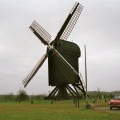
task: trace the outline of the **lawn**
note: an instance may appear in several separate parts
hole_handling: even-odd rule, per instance
[[[73,101],[74,100],[65,101],[67,100],[61,101],[53,101],[53,104],[51,104],[51,101],[46,101],[43,100],[39,101],[34,101],[34,102],[32,105],[31,102],[20,102],[22,103],[14,102],[0,102],[0,120],[120,120],[120,110],[109,110],[108,103],[103,100],[100,100],[95,103],[95,110],[87,109],[85,107],[85,101],[80,101],[80,106],[78,109],[75,105]],[[93,101],[88,101],[91,102]]]

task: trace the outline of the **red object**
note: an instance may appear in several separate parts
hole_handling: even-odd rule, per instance
[[[112,110],[112,108],[119,108],[120,110],[120,95],[116,95],[118,96],[115,96],[115,98],[109,101],[110,110]]]
[[[110,105],[120,105],[120,99],[118,100],[110,100]]]

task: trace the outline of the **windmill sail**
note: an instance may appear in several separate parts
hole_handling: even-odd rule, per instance
[[[30,28],[36,36],[40,39],[43,44],[48,45],[50,41],[52,36],[42,27],[35,21],[33,21],[33,22],[30,27]]]
[[[67,40],[67,39],[69,36],[77,21],[82,11],[83,7],[81,4],[76,2],[68,16],[60,30],[57,35],[55,39],[56,41],[60,39]]]
[[[44,54],[42,58],[41,58],[33,69],[28,75],[28,76],[22,81],[24,86],[25,88],[30,81],[35,75],[40,68],[43,64],[47,57],[47,54]]]

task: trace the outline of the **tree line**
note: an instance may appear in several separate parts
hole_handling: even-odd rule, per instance
[[[28,95],[26,91],[22,89],[20,89],[17,94],[18,95],[14,95],[12,92],[8,94],[2,95],[0,95],[0,101],[14,101],[18,102],[25,101],[34,100],[38,100],[45,99],[43,98],[47,96],[45,95],[40,94],[42,95]]]
[[[109,92],[103,91],[97,90],[99,91],[88,91],[88,96],[89,94],[90,98],[99,99],[111,99],[115,97],[113,96],[120,94],[120,91],[115,91]]]
[[[46,95],[45,94],[33,95],[28,95],[25,90],[22,90],[20,89],[17,94],[18,95],[15,95],[11,92],[10,94],[4,95],[0,95],[0,101],[14,101],[19,102],[29,100],[27,101],[32,100],[43,100]],[[99,89],[96,91],[88,91],[89,98],[92,99],[96,99],[94,100],[99,99],[110,99],[114,97],[115,95],[120,94],[120,91],[114,91],[110,92],[100,91]],[[80,98],[84,98],[84,96],[82,97]],[[82,96],[82,94],[80,95]]]

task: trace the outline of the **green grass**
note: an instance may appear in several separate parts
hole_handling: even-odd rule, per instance
[[[46,101],[40,100],[42,101],[34,101],[33,105],[29,102],[20,102],[22,103],[14,102],[0,102],[0,120],[113,120],[120,120],[120,110],[114,110],[110,111],[108,105],[108,103],[103,101],[104,100],[98,101],[95,104],[96,109],[98,107],[107,107],[107,109],[97,109],[93,110],[87,109],[85,107],[85,101],[80,101],[80,107],[78,108],[75,107],[75,105],[72,100],[68,101],[53,101],[53,104],[51,104],[51,101]],[[88,101],[91,102],[93,101]]]

